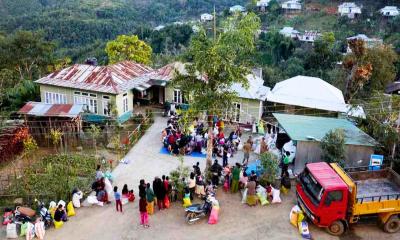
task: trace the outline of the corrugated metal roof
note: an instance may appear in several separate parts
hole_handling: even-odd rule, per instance
[[[125,61],[109,66],[96,66],[81,64],[76,64],[72,66],[50,74],[36,81],[36,83],[70,88],[86,90],[97,92],[101,92],[114,94],[118,94],[127,90],[120,86],[134,80],[138,77],[153,71],[151,67],[129,61]]]
[[[27,102],[18,112],[18,113],[26,115],[37,116],[60,117],[67,117],[74,118],[84,111],[84,105],[82,104],[50,104],[38,102]]]
[[[378,143],[371,137],[362,131],[349,121],[345,119],[330,118],[324,117],[305,116],[301,115],[282,114],[274,113],[273,115],[278,121],[280,126],[284,129],[291,139],[297,141],[320,141],[330,130],[339,129],[343,129],[345,133],[345,138],[346,144],[353,145],[374,146]]]

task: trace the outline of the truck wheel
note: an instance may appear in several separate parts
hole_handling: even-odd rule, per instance
[[[398,232],[400,229],[400,220],[397,216],[393,215],[388,220],[384,225],[384,227],[383,227],[385,232],[392,233]]]
[[[345,230],[345,227],[342,221],[334,221],[327,229],[330,234],[335,236],[339,236],[343,234]]]

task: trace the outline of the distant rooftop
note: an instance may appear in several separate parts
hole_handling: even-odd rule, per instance
[[[286,132],[291,139],[297,141],[320,141],[330,130],[339,129],[343,129],[345,133],[345,143],[349,145],[374,146],[378,143],[371,137],[358,128],[351,122],[345,119],[332,118],[324,117],[319,117],[298,115],[284,114],[274,113],[273,116],[278,120],[279,124]]]

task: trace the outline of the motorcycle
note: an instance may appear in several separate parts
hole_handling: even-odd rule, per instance
[[[44,223],[45,229],[46,229],[50,228],[53,222],[51,215],[48,209],[46,208],[44,203],[40,201],[36,200],[35,200],[38,204],[38,211],[40,215],[42,223],[43,221]]]
[[[185,209],[186,215],[186,221],[189,225],[193,224],[202,218],[210,214],[212,207],[212,202],[215,198],[213,194],[211,194],[204,198],[204,204],[194,204],[190,206]]]

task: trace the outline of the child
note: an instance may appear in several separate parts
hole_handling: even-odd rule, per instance
[[[140,218],[140,223],[144,228],[148,228],[149,227],[148,222],[147,203],[145,196],[140,196],[139,204]]]
[[[132,190],[130,190],[128,194],[128,200],[129,202],[133,202],[135,199],[134,191]]]
[[[122,208],[121,195],[118,191],[118,187],[116,186],[114,186],[114,196],[116,203],[116,209],[118,213],[119,210],[119,208],[122,214]]]

